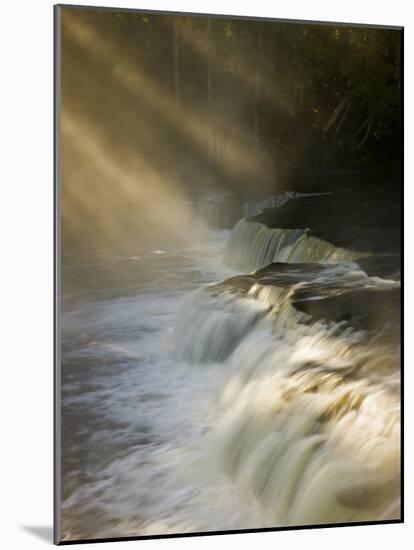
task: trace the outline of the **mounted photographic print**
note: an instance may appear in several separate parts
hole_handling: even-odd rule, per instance
[[[55,543],[66,543],[397,522],[402,522],[401,449],[401,279],[403,28],[60,5],[55,7],[56,357],[55,392]]]

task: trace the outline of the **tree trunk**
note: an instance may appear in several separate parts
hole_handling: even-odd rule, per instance
[[[254,138],[256,150],[259,148],[259,139],[260,131],[259,122],[260,124],[259,115],[259,103],[260,93],[261,77],[263,54],[263,24],[262,21],[259,25],[258,48],[258,58],[256,70],[255,87],[255,91],[254,98],[255,96],[254,111]]]
[[[330,129],[338,118],[341,113],[350,101],[350,97],[348,96],[341,101],[334,111],[329,120],[326,126],[323,131],[325,135]]]
[[[174,70],[174,81],[175,99],[177,107],[179,107],[181,102],[180,77],[180,67],[179,32],[178,25],[179,21],[177,17],[173,17],[173,48]]]
[[[208,17],[207,24],[207,40],[208,44],[207,67],[207,89],[208,111],[208,152],[210,160],[214,166],[216,161],[217,143],[215,132],[214,108],[213,103],[213,86],[212,63],[213,42],[211,36],[211,19]],[[213,172],[213,179],[215,179],[215,175]]]
[[[356,147],[355,150],[357,150],[361,148],[367,140],[370,134],[371,129],[372,125],[372,121],[373,117],[372,114],[368,116],[367,123],[367,127],[364,135],[362,139]]]

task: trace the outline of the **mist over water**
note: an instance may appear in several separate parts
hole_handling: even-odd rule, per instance
[[[61,537],[66,541],[88,539],[400,519],[400,301],[401,35],[397,30],[356,27],[83,9],[60,8],[61,74],[60,148],[61,324]]]
[[[172,334],[176,316],[191,291],[213,281],[219,281],[229,273],[219,264],[228,232],[215,232],[201,247],[199,242],[196,249],[135,250],[134,254],[115,259],[122,276],[113,275],[111,282],[93,296],[90,292],[67,295],[63,321],[62,415],[63,419],[63,531],[65,539],[188,531],[230,526],[234,520],[244,524],[243,512],[237,509],[237,498],[228,491],[222,492],[231,504],[216,504],[220,485],[226,486],[229,482],[223,476],[221,481],[214,476],[205,481],[202,466],[206,448],[199,443],[203,433],[210,428],[216,411],[210,400],[220,382],[220,366],[206,370],[202,365],[190,364],[175,358]],[[95,264],[82,267],[99,273],[102,261],[100,255]],[[131,283],[130,294],[125,290],[125,276]],[[232,519],[222,516],[234,507]],[[76,268],[70,261],[63,269]],[[252,512],[247,507],[245,513],[249,516]]]

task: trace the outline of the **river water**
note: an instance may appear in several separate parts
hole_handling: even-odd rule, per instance
[[[220,383],[220,366],[191,365],[176,358],[172,333],[176,316],[190,292],[229,275],[220,262],[228,232],[211,232],[207,240],[196,247],[171,250],[132,247],[122,255],[94,255],[94,250],[63,261],[63,278],[71,279],[73,271],[87,289],[79,290],[80,285],[63,294],[62,339],[62,450],[63,463],[62,506],[62,531],[65,539],[136,535],[246,527],[246,515],[254,517],[250,509],[238,510],[237,497],[220,487],[229,483],[226,479],[204,479],[205,467],[201,464],[206,450],[200,440],[213,421],[215,414],[211,399]]]
[[[212,295],[203,288],[235,274],[221,262],[229,232],[213,231],[195,245],[160,249],[131,246],[116,254],[90,250],[63,257],[62,265],[62,536],[64,540],[224,530],[397,518],[399,513],[399,366],[395,346],[381,347],[381,365],[375,346],[367,346],[363,333],[320,324],[298,330],[297,326],[275,324],[275,298],[257,291],[249,296]],[[375,285],[387,288],[398,283],[370,278],[346,262],[338,277],[348,271],[366,287]],[[362,357],[365,366],[355,374]]]

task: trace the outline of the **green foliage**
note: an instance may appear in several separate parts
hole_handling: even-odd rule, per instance
[[[323,148],[325,153],[324,162],[330,164],[340,163],[350,166],[374,165],[392,160],[396,153],[394,144],[399,142],[399,122],[401,106],[400,77],[400,33],[393,30],[367,28],[318,26],[312,25],[305,28],[284,29],[284,37],[287,45],[289,36],[294,36],[290,48],[293,64],[291,75],[292,85],[300,90],[300,102],[296,102],[295,113],[309,114],[309,126],[316,131],[312,140],[316,149],[315,160],[319,162],[318,152]],[[337,108],[341,109],[333,124],[329,124]]]
[[[108,139],[138,151],[143,148],[142,143],[151,139],[157,144],[155,164],[161,170],[160,150],[171,160],[182,180],[220,181],[223,186],[243,185],[239,180],[246,178],[245,188],[249,188],[253,176],[270,190],[280,175],[304,172],[375,168],[401,161],[401,32],[389,29],[214,18],[84,10],[78,16],[82,28],[93,30],[97,41],[82,48],[68,32],[68,53],[80,79],[82,94],[74,84],[74,79],[67,77],[62,88],[78,98],[88,117],[92,112]],[[127,67],[120,77],[114,79],[114,68],[119,65]],[[107,47],[112,57],[101,56],[99,41]],[[139,82],[148,83],[153,92],[139,88]],[[170,171],[170,162],[164,161],[166,176]],[[205,133],[205,139],[194,140],[194,136]],[[246,157],[253,157],[250,172]]]

